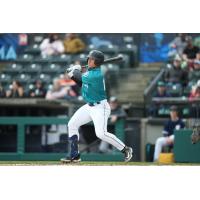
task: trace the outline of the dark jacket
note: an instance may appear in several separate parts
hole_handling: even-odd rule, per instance
[[[166,82],[177,83],[179,83],[183,85],[187,83],[188,79],[187,74],[187,72],[180,67],[177,68],[177,67],[172,66],[172,67],[166,70],[164,74],[164,78]]]
[[[183,129],[185,126],[184,122],[180,119],[176,120],[178,121],[172,121],[170,118],[165,124],[164,126],[163,133],[164,136],[169,136],[174,134],[174,130],[176,130]]]

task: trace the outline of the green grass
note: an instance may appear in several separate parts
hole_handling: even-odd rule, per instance
[[[167,164],[165,164],[161,164],[148,162],[127,162],[129,163],[121,162],[98,162],[84,161],[80,163],[67,164],[63,164],[58,161],[0,161],[0,166],[54,166],[52,165],[60,166],[64,166],[62,165],[69,166],[163,166]],[[166,165],[168,166],[200,166],[200,163],[171,163],[173,164],[168,164]]]

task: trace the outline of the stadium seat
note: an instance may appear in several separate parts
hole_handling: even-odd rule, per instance
[[[35,44],[39,44],[37,45],[41,44],[44,39],[45,35],[44,37],[44,34],[34,34],[35,36],[33,38],[33,43]]]
[[[50,90],[54,87],[52,86],[54,85],[51,84],[47,85],[46,89],[47,87],[47,90]]]
[[[12,80],[10,75],[8,74],[4,74],[4,73],[0,75],[0,82],[1,84],[5,89],[8,88],[11,83]]]
[[[34,89],[34,84],[30,83],[32,84],[26,84],[24,87],[24,92],[25,96],[29,96],[29,94],[30,90]]]
[[[41,71],[41,65],[37,64],[34,63],[34,64],[27,65],[25,66],[23,71],[26,73],[35,74],[42,72]]]
[[[34,60],[34,62],[41,63],[49,63],[51,59],[51,56],[41,55],[37,56],[36,56]]]
[[[103,45],[98,48],[100,51],[108,53],[109,55],[113,55],[118,52],[118,47],[115,45],[109,44],[111,45]]]
[[[87,61],[87,54],[82,53],[77,55],[72,56],[70,65],[73,61],[73,63],[76,61],[80,61],[80,63],[81,65],[85,65]]]
[[[163,108],[159,108],[158,111],[158,117],[168,117],[170,113],[170,109],[166,107],[161,107]]]
[[[13,83],[9,82],[3,86],[5,90],[6,91],[11,89],[12,88],[12,84]]]
[[[51,58],[51,62],[58,63],[64,63],[69,64],[71,61],[71,55],[61,54],[63,55],[53,56]]]
[[[187,107],[185,108],[183,108],[182,111],[182,115],[185,117],[189,117],[190,111],[191,110]]]
[[[41,52],[39,46],[39,44],[34,44],[30,46],[25,50],[25,54],[26,53],[33,55],[39,55]]]
[[[36,78],[35,79],[35,80],[39,80],[38,79],[45,83],[47,83],[47,84],[51,82],[52,81],[51,77],[47,74],[41,73],[43,74],[41,74]]]
[[[184,88],[182,96],[188,97],[191,91],[192,87],[188,85],[189,86],[187,86]]]
[[[106,65],[108,66],[107,67],[109,71],[118,71],[119,69],[119,65],[114,64],[110,63]]]
[[[7,66],[6,67],[3,71],[6,73],[12,74],[21,73],[22,71],[22,66],[23,65],[14,63],[12,64],[11,64]]]
[[[120,68],[124,67],[122,68],[129,68],[130,66],[130,57],[126,54],[118,54],[121,55],[123,57],[123,61],[121,62],[120,67]]]
[[[3,73],[3,74],[0,75],[0,82],[3,84],[1,85],[9,84],[7,83],[11,82],[11,76],[8,74]]]
[[[173,97],[180,97],[182,94],[182,89],[181,85],[175,84],[176,85],[169,86],[167,90],[169,94]]]
[[[16,60],[16,61],[21,63],[28,62],[32,62],[32,61],[34,57],[33,55],[29,54],[22,54],[24,55],[20,55]]]
[[[31,76],[28,74],[27,74],[24,73],[20,74],[16,77],[18,81],[24,85],[25,84],[26,84],[31,81]]]
[[[50,74],[55,74],[60,73],[61,67],[60,65],[56,64],[48,64],[50,65],[43,66],[42,71],[43,73]]]

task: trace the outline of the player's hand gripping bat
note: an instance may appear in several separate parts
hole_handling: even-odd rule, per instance
[[[68,74],[69,73],[73,70],[73,74],[70,78],[76,82],[79,86],[82,86],[81,73],[81,71],[77,69],[73,69],[73,67],[71,67],[66,70]],[[118,62],[123,60],[123,57],[120,55],[115,57],[109,58],[104,60],[103,64]]]

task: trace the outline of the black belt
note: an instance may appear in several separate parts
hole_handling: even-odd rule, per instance
[[[100,104],[100,102],[95,102],[97,103],[88,103],[89,106],[94,106],[98,104]]]

